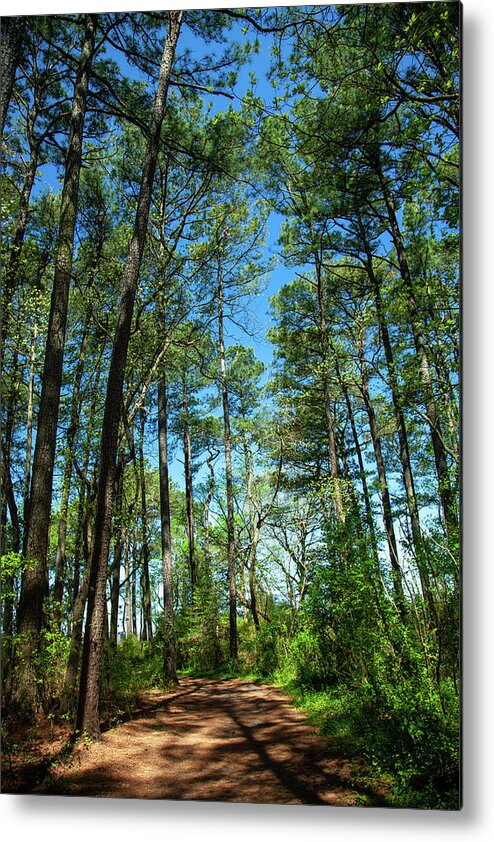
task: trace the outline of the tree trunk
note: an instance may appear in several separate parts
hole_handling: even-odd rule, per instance
[[[117,645],[118,639],[118,615],[120,591],[120,571],[122,562],[124,538],[123,515],[123,461],[120,459],[117,469],[116,493],[116,506],[114,530],[115,534],[114,543],[113,561],[111,566],[110,593],[110,611],[109,640],[110,644],[114,649]]]
[[[187,384],[186,380],[187,374],[184,373],[182,396],[183,422],[183,438],[184,460],[185,486],[187,525],[188,548],[191,591],[193,596],[196,580],[195,548],[194,533],[194,503],[193,494],[192,471],[191,442],[189,420],[188,399]]]
[[[335,360],[335,368],[341,390],[342,390],[346,405],[359,468],[359,474],[362,486],[367,525],[371,545],[372,553],[377,570],[379,569],[378,550],[371,504],[371,499],[367,482],[366,473],[354,413],[347,386],[339,370],[337,360]]]
[[[3,438],[1,450],[2,462],[0,468],[0,477],[1,481],[0,492],[1,515],[0,532],[0,550],[1,554],[7,553],[7,516],[9,513],[13,534],[12,550],[18,553],[20,546],[20,526],[17,506],[14,494],[11,475],[11,453],[14,436],[15,420],[19,390],[20,377],[19,366],[19,355],[16,348],[14,352],[9,393],[6,403],[6,417],[3,429]]]
[[[74,236],[79,190],[79,179],[82,160],[82,143],[88,86],[94,50],[97,15],[87,15],[84,39],[78,68],[71,113],[71,123],[61,207],[55,269],[49,320],[31,485],[30,502],[26,535],[26,555],[32,562],[26,569],[22,582],[16,629],[22,642],[19,647],[19,667],[14,697],[15,706],[30,716],[39,709],[39,705],[34,662],[43,620],[43,601],[47,591],[47,553],[49,537],[52,487],[60,397],[70,281],[72,265]]]
[[[125,267],[107,385],[102,435],[100,467],[94,537],[94,548],[92,560],[77,720],[77,729],[96,739],[100,737],[99,702],[100,668],[106,585],[113,499],[113,487],[124,378],[135,297],[145,243],[160,136],[174,56],[183,13],[171,11],[149,131],[134,228]]]
[[[409,451],[408,440],[399,386],[397,379],[393,353],[383,306],[379,281],[374,271],[370,252],[367,256],[366,269],[373,288],[377,317],[386,359],[398,436],[401,467],[409,511],[413,546],[423,594],[429,608],[430,620],[436,616],[436,611],[428,572],[426,567],[419,514]]]
[[[316,275],[319,329],[322,364],[323,393],[328,441],[328,450],[330,462],[330,473],[332,481],[332,492],[335,504],[336,516],[337,523],[342,527],[346,520],[343,496],[338,466],[338,458],[334,420],[331,410],[330,399],[329,369],[328,336],[326,317],[326,309],[321,260],[318,253],[314,251],[314,256]],[[346,558],[346,547],[343,547],[342,557]]]
[[[124,560],[125,582],[125,634],[127,638],[131,637],[133,633],[132,616],[132,602],[131,579],[130,556],[130,534],[127,533],[124,544]]]
[[[29,501],[29,493],[31,473],[32,442],[33,432],[33,420],[35,365],[36,356],[37,324],[35,320],[32,331],[29,363],[28,400],[27,407],[25,463],[23,497],[23,508],[24,524],[25,530],[28,521]],[[26,533],[24,538],[26,541]]]
[[[360,359],[361,371],[361,391],[367,413],[373,446],[380,487],[380,492],[384,523],[388,546],[396,604],[402,620],[406,620],[406,612],[404,595],[403,591],[402,574],[394,528],[391,503],[387,479],[387,474],[381,446],[381,441],[373,405],[370,398],[365,362],[362,354]]]
[[[210,505],[213,497],[215,484],[215,476],[213,462],[218,454],[219,453],[213,454],[209,448],[209,455],[206,461],[210,474],[210,477],[208,491],[204,506],[204,561],[206,569],[209,570],[210,559],[209,530],[209,515]]]
[[[72,476],[75,438],[79,422],[80,404],[80,390],[85,361],[87,336],[89,325],[89,315],[87,315],[84,326],[80,351],[75,373],[72,393],[70,415],[65,452],[65,463],[62,484],[62,489],[58,527],[58,534],[55,564],[55,578],[53,590],[54,616],[55,623],[59,628],[61,620],[61,609],[64,587],[66,552],[67,523],[70,492]]]
[[[15,79],[16,70],[20,62],[23,37],[28,17],[2,17],[0,28],[0,141],[3,134],[7,112],[11,97]]]
[[[378,155],[375,159],[375,165],[387,211],[390,228],[407,299],[410,320],[424,396],[425,407],[429,426],[439,487],[439,491],[445,528],[447,535],[456,534],[458,525],[453,503],[446,452],[443,445],[440,419],[433,393],[432,380],[425,340],[421,324],[421,319],[408,263],[403,239],[397,217],[394,200],[390,192]]]
[[[133,547],[133,570],[131,576],[131,613],[132,633],[137,639],[138,635],[137,612],[137,577],[136,573],[138,568],[138,560],[136,556],[135,535],[133,535],[134,546]]]
[[[223,412],[226,485],[227,505],[227,558],[229,593],[229,639],[230,657],[232,661],[236,660],[238,655],[237,638],[236,574],[235,557],[234,512],[232,466],[231,451],[231,441],[230,418],[224,337],[223,292],[222,272],[220,263],[218,260],[218,293],[217,298],[221,385]]]
[[[246,475],[246,487],[249,513],[250,543],[250,547],[248,563],[248,573],[250,609],[255,628],[259,630],[260,626],[260,622],[257,609],[256,578],[255,574],[256,570],[257,551],[257,547],[259,536],[259,531],[256,522],[252,489],[252,461],[246,438],[243,436],[244,459]]]
[[[36,175],[38,165],[39,143],[32,135],[32,127],[35,117],[28,121],[28,135],[30,146],[30,156],[20,197],[18,215],[8,263],[5,272],[5,278],[2,290],[2,306],[0,348],[0,369],[3,370],[3,366],[5,343],[9,328],[13,294],[18,280],[18,272],[27,223],[30,198]]]
[[[77,680],[83,633],[83,620],[86,604],[88,592],[90,567],[88,561],[85,573],[74,604],[72,628],[69,653],[61,698],[61,713],[74,712],[76,708],[77,694]]]
[[[77,682],[82,643],[83,627],[83,621],[87,598],[89,584],[90,562],[92,547],[92,538],[89,512],[91,500],[86,488],[92,430],[94,422],[95,403],[93,399],[86,440],[84,456],[84,462],[81,473],[79,497],[79,506],[75,545],[75,565],[73,589],[72,625],[70,635],[70,648],[63,688],[61,696],[61,706],[62,712],[75,713],[77,702]],[[80,583],[81,554],[84,560],[84,574]]]
[[[141,580],[142,590],[142,608],[143,620],[142,624],[143,630],[142,640],[152,640],[153,636],[151,606],[151,594],[149,568],[149,545],[148,532],[147,509],[146,489],[144,465],[144,442],[145,420],[145,411],[141,410],[141,421],[139,445],[139,479],[141,495],[142,550],[142,576]]]
[[[171,528],[168,464],[167,433],[167,400],[165,375],[158,380],[158,439],[159,461],[160,503],[160,514],[162,558],[163,596],[164,609],[163,614],[164,633],[163,640],[163,678],[165,684],[170,682],[177,683],[174,621]]]
[[[99,393],[99,384],[101,373],[101,367],[98,361],[93,384],[91,402],[82,457],[82,466],[80,470],[80,478],[81,482],[78,503],[76,534],[74,553],[74,565],[72,591],[72,601],[75,602],[79,590],[80,576],[80,561],[83,555],[86,560],[90,558],[90,545],[91,541],[89,524],[90,514],[91,495],[87,478],[91,453],[92,440],[94,431]],[[87,506],[85,500],[86,493],[88,498]]]

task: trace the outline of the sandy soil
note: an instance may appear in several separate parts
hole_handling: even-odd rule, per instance
[[[66,759],[54,765],[48,778],[29,790],[38,793],[102,797],[323,805],[383,804],[382,793],[359,785],[352,779],[348,761],[326,756],[323,739],[316,735],[302,713],[294,709],[276,688],[236,679],[227,680],[182,678],[176,691],[167,695],[153,690],[143,698],[143,707],[132,715],[130,720],[106,731],[100,741],[78,745]]]

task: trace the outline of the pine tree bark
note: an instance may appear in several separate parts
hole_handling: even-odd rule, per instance
[[[61,607],[63,598],[66,554],[67,524],[70,492],[72,480],[73,463],[75,439],[78,427],[80,407],[80,390],[85,362],[87,338],[89,326],[89,316],[87,315],[85,321],[81,341],[81,345],[75,373],[72,393],[69,423],[65,452],[65,461],[62,484],[55,565],[55,579],[53,589],[54,619],[59,628],[61,620]]]
[[[424,334],[403,239],[396,213],[395,203],[382,169],[378,153],[375,154],[374,162],[387,212],[391,234],[407,299],[411,327],[423,390],[426,413],[429,425],[445,528],[447,535],[456,534],[458,525],[453,503],[447,458],[442,439],[441,422],[433,392],[432,379]]]
[[[123,554],[124,537],[123,516],[123,462],[121,458],[118,463],[116,474],[116,489],[115,493],[116,499],[114,533],[114,542],[113,559],[110,574],[110,611],[109,640],[110,644],[114,649],[117,645],[118,639],[118,615],[120,591],[120,572]]]
[[[184,371],[182,394],[183,426],[183,441],[186,505],[188,550],[190,578],[192,597],[193,597],[196,581],[195,544],[194,503],[193,492],[192,469],[191,440],[189,419],[188,396],[187,384],[186,379],[187,375]]]
[[[330,473],[333,487],[332,491],[334,498],[337,523],[342,527],[346,521],[344,502],[339,471],[334,419],[331,410],[329,375],[328,333],[326,315],[326,307],[321,259],[319,253],[314,251],[314,258],[316,274],[318,311],[320,342],[322,365],[323,395],[328,441],[328,448],[330,463]],[[346,559],[347,552],[344,546],[342,556]]]
[[[388,485],[386,468],[381,446],[381,439],[374,410],[369,391],[367,373],[363,353],[360,358],[361,376],[360,388],[368,418],[380,487],[381,502],[383,513],[383,518],[387,541],[396,603],[401,618],[404,622],[406,618],[406,610],[402,579],[402,573],[394,527],[390,495]]]
[[[436,616],[436,611],[429,574],[426,566],[419,513],[413,477],[407,434],[400,390],[397,378],[393,352],[383,305],[379,280],[374,271],[371,253],[368,252],[365,266],[373,290],[377,317],[386,360],[398,435],[400,460],[410,519],[413,548],[423,594],[429,609],[429,619],[433,621]]]
[[[174,621],[173,594],[173,573],[171,529],[167,434],[167,399],[165,374],[158,380],[158,439],[159,461],[160,505],[163,593],[163,603],[164,607],[163,616],[164,631],[163,640],[163,679],[165,684],[170,682],[177,683]]]
[[[141,422],[139,444],[139,474],[141,497],[142,551],[142,602],[143,624],[143,640],[153,640],[151,604],[151,592],[149,568],[149,559],[150,553],[149,548],[148,525],[147,506],[146,485],[144,465],[144,442],[145,420],[145,410],[141,409]]]
[[[134,226],[124,272],[107,385],[101,447],[101,454],[91,570],[76,729],[94,738],[100,738],[99,705],[100,668],[105,602],[105,590],[107,574],[113,498],[113,489],[124,378],[135,297],[146,237],[159,144],[175,50],[179,35],[183,12],[170,11],[168,29],[160,69],[148,138]]]
[[[43,603],[47,590],[47,555],[50,521],[52,488],[67,316],[75,227],[79,190],[79,180],[82,161],[82,145],[88,87],[94,51],[98,15],[86,15],[85,33],[78,68],[71,111],[71,123],[62,196],[58,238],[43,375],[31,484],[29,513],[26,534],[26,556],[31,562],[23,575],[17,619],[17,629],[20,640],[18,655],[19,661],[14,699],[17,709],[30,716],[39,710],[39,706],[34,661],[43,620]]]
[[[227,505],[227,559],[229,594],[229,648],[231,661],[235,661],[238,655],[237,632],[236,566],[235,557],[234,512],[233,487],[230,416],[224,335],[223,286],[222,272],[220,260],[218,258],[218,277],[217,306],[221,385],[223,412],[226,485]]]
[[[23,17],[2,17],[0,25],[0,140],[3,134],[8,107],[11,99],[15,78],[16,71],[20,61],[24,32],[29,18]]]

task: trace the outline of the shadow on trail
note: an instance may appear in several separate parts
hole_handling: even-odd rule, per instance
[[[261,692],[253,697],[251,687],[243,691],[250,695],[239,698],[227,687],[213,687],[213,695],[217,697],[217,704],[234,723],[242,734],[247,746],[276,777],[282,786],[305,804],[328,805],[321,793],[352,790],[366,797],[367,803],[373,806],[388,806],[388,801],[369,787],[349,780],[343,774],[324,768],[332,759],[326,756],[319,739],[313,735],[308,736],[306,720],[285,702],[278,699],[266,699],[262,694],[262,685],[256,685]],[[283,759],[276,759],[277,751]]]
[[[325,751],[323,739],[316,735],[301,712],[294,709],[274,688],[236,679],[211,680],[186,678],[176,691],[129,713],[121,725],[107,724],[105,739],[79,761],[56,776],[42,791],[57,794],[110,797],[255,803],[324,805],[349,805],[365,801],[367,806],[389,806],[385,798],[377,791],[352,779],[349,764],[345,759],[331,756]]]
[[[182,696],[189,695],[196,692],[199,689],[197,685],[191,689],[180,691],[179,689],[172,695],[167,695],[166,698],[162,698],[153,703],[152,702],[127,712],[122,712],[118,714],[113,718],[103,720],[100,724],[101,733],[104,733],[120,724],[140,719],[151,713],[161,710],[166,710],[170,703]],[[176,688],[180,688],[179,684]]]

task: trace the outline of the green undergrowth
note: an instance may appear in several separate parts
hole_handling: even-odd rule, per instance
[[[325,739],[329,753],[351,760],[356,775],[364,782],[379,779],[389,785],[390,806],[405,808],[447,810],[457,810],[459,806],[458,765],[458,740],[455,717],[448,722],[430,704],[406,713],[400,706],[400,692],[391,693],[388,705],[377,699],[371,687],[353,688],[343,685],[316,691],[303,688],[278,673],[273,676],[273,682],[288,693],[296,707],[303,710],[312,724]]]
[[[408,669],[393,670],[385,658],[368,659],[366,669],[367,677],[338,674],[332,641],[304,626],[289,642],[281,624],[262,627],[260,634],[247,627],[239,629],[239,659],[230,662],[221,638],[221,660],[216,658],[217,651],[189,649],[179,668],[178,677],[222,679],[238,678],[258,683],[275,685],[288,694],[326,741],[329,754],[350,760],[355,779],[370,790],[378,780],[389,795],[390,806],[423,809],[457,810],[459,805],[459,751],[458,724],[460,717],[458,694],[452,683],[444,679],[440,683],[423,668],[420,659],[409,658]],[[103,650],[100,715],[107,727],[116,724],[143,704],[142,694],[151,689],[172,690],[172,686],[164,684],[162,673],[162,642],[158,637],[146,643],[129,636],[114,648],[107,644]],[[64,653],[50,659],[50,693],[55,693],[63,677]],[[55,644],[51,638],[47,642],[51,653]]]
[[[162,652],[159,643],[152,641],[143,642],[132,636],[124,639],[114,648],[105,647],[103,655],[101,693],[100,698],[100,712],[103,719],[109,721],[117,721],[123,716],[139,706],[141,693],[153,689],[169,690],[173,686],[162,681]]]

